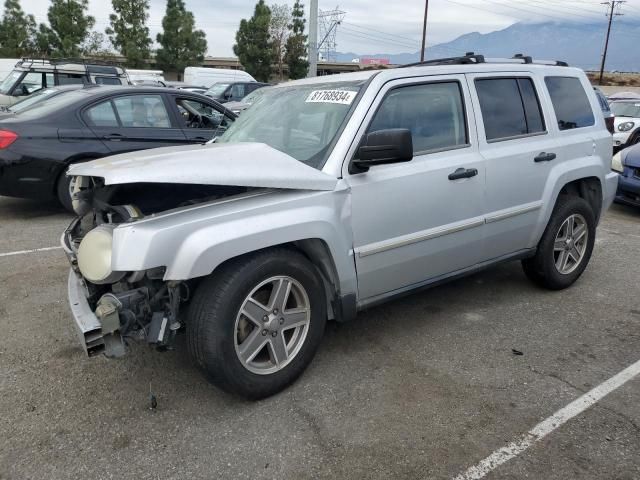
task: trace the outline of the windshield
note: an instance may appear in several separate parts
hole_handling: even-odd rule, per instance
[[[206,91],[206,95],[214,97],[218,97],[222,95],[229,85],[228,83],[217,83],[212,86]]]
[[[362,82],[334,82],[328,83],[266,89],[246,112],[242,114],[216,142],[222,143],[253,142],[264,143],[291,156],[296,159],[317,169],[322,168],[329,153],[331,144],[355,102],[356,97],[362,86]]]
[[[61,91],[51,88],[45,88],[19,101],[7,109],[10,111],[16,113],[20,112],[45,99],[53,96],[59,93],[63,93]]]
[[[23,72],[21,71],[12,71],[2,82],[0,85],[0,93],[4,94],[8,94],[18,79],[22,76]]]
[[[611,105],[611,109],[616,117],[629,117],[640,118],[640,102],[612,102]]]
[[[265,92],[265,88],[260,88],[256,90],[244,97],[241,101],[250,105],[256,102],[257,99],[262,96]]]

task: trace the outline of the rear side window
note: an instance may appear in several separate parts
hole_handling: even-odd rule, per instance
[[[122,83],[120,79],[115,77],[95,77],[95,82],[96,84],[109,85],[121,85]]]
[[[545,127],[539,102],[532,80],[528,78],[493,78],[489,79],[476,79],[475,84],[481,109],[485,131],[487,141],[496,141],[519,136],[541,133],[545,131]]]
[[[395,88],[388,93],[374,117],[367,133],[387,129],[401,128],[410,129],[412,136],[414,153],[440,149],[453,148],[467,145],[467,134],[465,116],[460,86],[458,82],[443,82]]]
[[[572,77],[545,77],[545,82],[547,86],[555,112],[558,124],[560,130],[565,130],[590,126],[594,125],[595,121],[593,112],[587,96],[579,79]]]
[[[79,74],[70,74],[58,73],[57,76],[58,85],[81,84],[86,83],[86,76]]]
[[[89,121],[93,126],[100,127],[118,127],[118,123],[111,101],[109,100],[96,105],[88,109],[86,114]]]

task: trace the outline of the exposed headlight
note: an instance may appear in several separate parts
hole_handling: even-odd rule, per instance
[[[111,269],[113,230],[114,226],[101,225],[88,232],[82,240],[78,249],[77,256],[78,266],[83,276],[92,283],[101,284],[114,283],[123,277],[126,272],[113,272]]]
[[[631,130],[634,126],[635,125],[634,122],[624,122],[618,125],[618,130],[623,132]]]
[[[623,173],[624,169],[624,165],[620,151],[613,156],[612,161],[611,169],[617,172],[622,173]]]

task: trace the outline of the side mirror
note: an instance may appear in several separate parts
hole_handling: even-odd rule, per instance
[[[366,135],[358,149],[356,157],[352,161],[349,168],[349,173],[360,173],[368,171],[371,166],[411,161],[413,157],[413,151],[412,136],[409,129],[402,129],[388,129],[372,132]]]

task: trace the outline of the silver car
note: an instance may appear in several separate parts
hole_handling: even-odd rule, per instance
[[[62,242],[72,266],[68,279],[70,305],[81,342],[89,355],[122,356],[133,343],[147,343],[161,350],[171,349],[175,335],[185,329],[191,356],[212,382],[225,390],[254,400],[272,395],[293,382],[311,361],[321,341],[327,320],[348,321],[365,307],[508,260],[521,260],[527,277],[548,289],[563,289],[574,283],[586,268],[592,252],[599,218],[612,202],[618,177],[611,170],[612,142],[594,92],[582,71],[552,62],[535,63],[528,58],[490,61],[477,54],[407,67],[315,78],[270,87],[215,143],[124,154],[72,166],[67,174],[74,176],[74,207],[79,216],[63,234]]]

